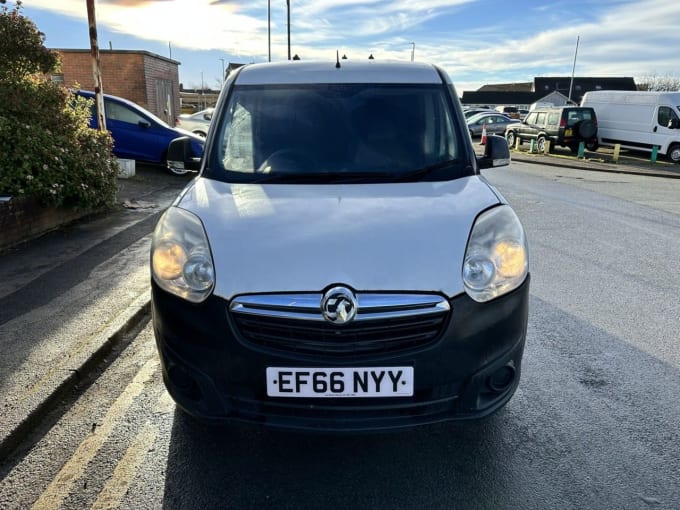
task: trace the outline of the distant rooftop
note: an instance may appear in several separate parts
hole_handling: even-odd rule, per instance
[[[637,87],[632,77],[574,77],[572,82],[571,76],[562,76],[558,77],[535,77],[533,82],[523,82],[499,84],[489,84],[481,87],[476,91],[463,91],[462,104],[507,105],[528,105],[538,101],[554,92],[558,92],[568,98],[570,94],[573,101],[578,103],[586,92],[596,90],[625,90],[636,91]]]

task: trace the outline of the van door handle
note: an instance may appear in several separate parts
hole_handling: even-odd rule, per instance
[[[653,132],[657,132],[657,126],[655,126],[653,130]]]

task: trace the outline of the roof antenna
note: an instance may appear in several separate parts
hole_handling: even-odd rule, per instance
[[[339,50],[336,50],[336,63],[335,67],[337,68],[341,68],[341,66],[339,56]]]

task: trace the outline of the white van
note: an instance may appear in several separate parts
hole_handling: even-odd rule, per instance
[[[159,221],[154,237],[151,256],[153,321],[165,384],[182,410],[205,420],[242,421],[264,426],[330,432],[393,429],[443,421],[485,417],[504,406],[518,387],[527,329],[530,278],[528,244],[521,223],[503,197],[480,174],[480,169],[509,164],[508,143],[501,137],[489,135],[484,156],[476,156],[452,82],[443,70],[423,63],[333,60],[248,64],[231,73],[223,87],[212,120],[198,174]],[[168,159],[193,164],[188,138],[171,142]]]
[[[624,148],[651,152],[654,146],[658,147],[658,152],[676,163],[680,163],[680,92],[606,91],[592,91],[585,94],[580,105],[591,107],[595,110],[598,120],[598,140],[600,144],[610,146],[618,143]]]

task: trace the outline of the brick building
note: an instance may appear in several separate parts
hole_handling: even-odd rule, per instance
[[[120,50],[100,50],[100,65],[103,89],[104,93],[122,97],[134,102],[158,116],[169,124],[174,126],[174,119],[180,114],[180,99],[178,66],[180,62],[146,51]],[[69,49],[57,49],[61,58],[61,73],[52,75],[52,80],[62,83],[67,87],[73,87],[77,82],[83,90],[94,90],[94,81],[92,69],[92,61],[89,50]]]

